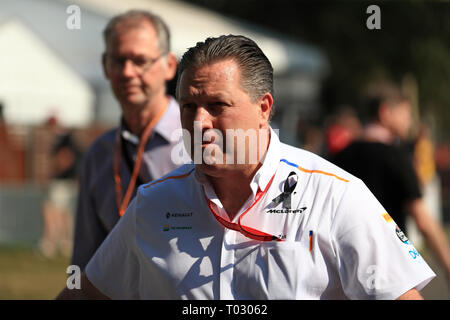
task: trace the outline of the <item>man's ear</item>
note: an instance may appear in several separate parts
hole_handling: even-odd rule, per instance
[[[105,76],[105,77],[109,79],[109,75],[106,63],[106,53],[103,53],[102,56],[102,66],[103,72]]]
[[[273,105],[273,96],[268,92],[267,91],[260,99],[260,106],[261,118],[263,121],[262,125],[267,124],[269,121],[270,116]]]
[[[171,52],[169,52],[166,57],[166,71],[165,80],[168,81],[172,80],[174,77],[176,75],[178,62],[176,56]]]

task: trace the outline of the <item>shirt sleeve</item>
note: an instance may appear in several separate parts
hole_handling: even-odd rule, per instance
[[[421,290],[435,275],[422,257],[386,212],[386,211],[361,180],[355,180],[350,182],[336,211],[333,222],[331,233],[333,244],[335,250],[342,286],[346,295],[351,299],[395,299],[412,288]]]
[[[90,188],[91,177],[96,176],[91,173],[91,158],[88,154],[84,161],[79,183],[78,197],[77,204],[77,209],[75,218],[74,241],[71,264],[79,266],[83,271],[89,260],[93,255],[107,235],[107,232],[103,226],[95,210]]]
[[[140,270],[137,254],[136,237],[136,225],[135,212],[137,197],[133,199],[125,213],[101,245],[86,267],[86,276],[95,287],[105,295],[112,299],[128,300],[129,299],[139,299],[139,290],[138,286],[139,282]]]

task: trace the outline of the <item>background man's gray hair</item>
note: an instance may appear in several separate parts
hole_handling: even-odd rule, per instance
[[[188,69],[197,69],[204,65],[229,59],[233,60],[239,67],[241,75],[241,82],[243,89],[248,92],[253,101],[255,101],[269,91],[273,96],[273,69],[271,63],[262,51],[254,41],[244,36],[234,35],[225,35],[215,38],[208,38],[203,42],[198,42],[195,47],[191,47],[182,57],[179,66],[177,87],[179,86],[179,82],[182,72]],[[273,113],[274,107],[272,107],[271,116]]]
[[[136,28],[140,26],[143,22],[148,22],[152,24],[156,31],[158,36],[158,43],[161,53],[168,53],[170,50],[170,32],[168,27],[166,23],[157,15],[149,11],[143,10],[131,10],[121,14],[113,17],[108,23],[105,28],[103,32],[103,36],[105,43],[106,47],[108,47],[109,40],[115,31],[115,27],[119,25],[126,28]]]

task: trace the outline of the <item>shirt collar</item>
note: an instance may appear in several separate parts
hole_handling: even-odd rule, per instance
[[[266,153],[262,159],[262,165],[253,177],[250,183],[250,187],[252,191],[254,198],[259,190],[265,190],[268,184],[275,173],[277,168],[280,161],[279,151],[280,147],[280,142],[278,137],[274,130],[269,126],[270,132],[270,141],[269,146]],[[204,186],[206,196],[214,202],[217,197],[207,178],[203,173],[196,169],[194,173],[196,178],[198,182]]]
[[[167,109],[161,118],[156,124],[151,135],[152,135],[156,132],[163,137],[166,141],[170,141],[174,130],[181,128],[180,117],[180,113],[179,109],[178,104],[175,99],[171,96],[169,96],[169,103]],[[121,135],[125,140],[137,145],[139,144],[139,137],[132,133],[128,128],[125,122],[122,117],[120,129]],[[175,118],[179,121],[174,121]]]
[[[155,126],[154,131],[159,133],[166,141],[171,141],[172,136],[174,131],[181,128],[180,111],[179,105],[175,99],[171,96],[169,96],[169,102],[167,110]]]
[[[265,190],[268,184],[275,173],[277,169],[280,159],[279,151],[280,147],[280,142],[278,137],[274,130],[270,126],[270,142],[267,151],[262,160],[262,166],[258,170],[250,183],[250,186],[255,197],[258,190]]]

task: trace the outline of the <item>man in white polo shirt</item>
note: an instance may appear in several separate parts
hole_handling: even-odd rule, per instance
[[[421,299],[420,291],[435,275],[362,181],[312,153],[281,143],[269,124],[273,102],[272,66],[255,42],[245,37],[228,35],[217,38],[210,38],[187,51],[181,60],[177,90],[186,148],[194,161],[147,185],[143,185],[120,221],[90,261],[82,277],[81,290],[63,290],[58,298],[166,299]]]

